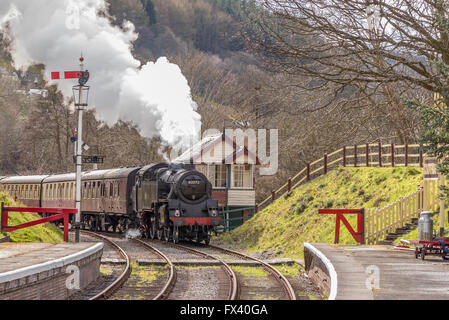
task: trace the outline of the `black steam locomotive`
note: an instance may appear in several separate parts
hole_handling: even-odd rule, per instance
[[[218,212],[218,201],[211,199],[211,184],[203,174],[197,171],[190,165],[158,163],[142,167],[112,169],[83,172],[81,195],[82,228],[97,231],[124,231],[130,228],[140,228],[143,234],[151,238],[156,238],[177,242],[182,239],[189,239],[209,243],[211,232],[224,223]],[[0,178],[0,191],[8,192],[12,196],[26,205],[34,207],[75,207],[75,173],[44,176],[24,176]]]
[[[148,237],[154,239],[155,237],[169,241],[177,242],[181,239],[193,239],[209,243],[211,231],[222,223],[222,219],[218,217],[218,201],[211,198],[212,185],[203,174],[191,168],[178,164],[172,164],[158,163],[141,168],[136,175],[136,181],[133,191],[133,200],[134,208]]]

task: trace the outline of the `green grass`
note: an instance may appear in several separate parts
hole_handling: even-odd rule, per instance
[[[318,208],[365,208],[382,207],[416,190],[422,179],[422,169],[413,167],[377,168],[344,168],[340,167],[321,177],[292,191],[289,195],[281,197],[272,204],[257,214],[245,224],[231,232],[219,236],[215,241],[226,243],[247,251],[265,252],[272,256],[299,258],[303,258],[303,242],[315,242],[334,243],[335,215],[318,215]],[[340,243],[351,244],[357,243],[342,224],[340,231]],[[355,230],[356,215],[351,215],[348,219]]]
[[[63,242],[63,232],[53,224],[49,223],[45,223],[31,227],[22,229],[7,233],[11,237],[11,241],[16,242],[41,242],[56,243]],[[18,213],[10,212],[8,215],[8,225],[17,225],[42,218],[36,213]],[[4,206],[23,206],[19,203],[17,203],[10,197],[4,193],[0,192],[0,202],[4,202]]]

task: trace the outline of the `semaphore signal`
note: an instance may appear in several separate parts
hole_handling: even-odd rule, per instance
[[[83,70],[84,66],[83,62],[84,58],[81,56],[79,60],[80,62],[80,71],[51,72],[51,76],[52,80],[61,80],[61,74],[63,74],[65,79],[79,79],[78,81],[79,85],[73,86],[72,90],[74,95],[75,106],[78,111],[78,128],[75,134],[70,140],[76,144],[75,147],[76,177],[76,191],[75,200],[77,212],[75,219],[75,242],[79,242],[79,238],[81,215],[81,167],[83,162],[82,151],[83,142],[82,139],[82,119],[84,107],[88,107],[88,100],[89,86],[85,86],[89,78],[89,73],[87,70]]]

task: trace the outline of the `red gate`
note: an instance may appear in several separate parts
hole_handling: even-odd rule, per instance
[[[356,241],[361,244],[365,244],[364,223],[364,208],[361,209],[319,209],[318,214],[336,214],[336,220],[335,237],[334,242],[336,245],[339,241],[340,225],[341,220]],[[355,232],[343,214],[357,214],[357,230]]]
[[[1,206],[1,222],[0,231],[5,232],[11,232],[16,230],[25,228],[44,223],[62,219],[64,220],[64,241],[67,242],[68,240],[68,232],[69,214],[76,214],[79,210],[72,208],[38,208],[16,207],[4,207],[4,203],[2,201]],[[23,212],[46,213],[55,214],[54,216],[48,217],[14,226],[8,226],[8,212]]]

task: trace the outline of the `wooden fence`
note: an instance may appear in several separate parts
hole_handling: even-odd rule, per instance
[[[414,192],[382,208],[373,208],[365,209],[365,244],[374,244],[385,239],[389,233],[394,233],[399,228],[403,228],[406,224],[411,223],[412,218],[419,218],[420,214],[423,210],[427,210],[435,212],[438,206],[438,200],[439,188],[437,180],[425,180],[421,186]]]
[[[280,197],[301,185],[327,173],[331,170],[339,166],[350,167],[364,167],[377,166],[381,167],[400,166],[423,166],[423,154],[422,150],[418,144],[407,145],[384,144],[377,143],[351,146],[346,146],[336,151],[329,154],[325,154],[322,158],[308,164],[300,171],[277,190],[273,190],[270,196],[255,206],[257,211],[262,209]]]

